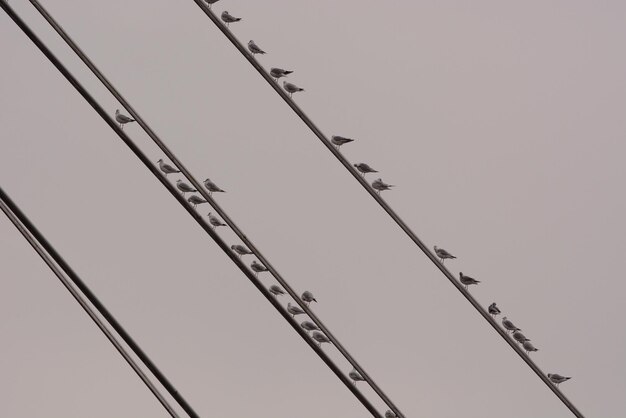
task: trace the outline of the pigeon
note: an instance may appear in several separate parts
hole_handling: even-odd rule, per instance
[[[213,226],[213,230],[214,229],[219,226],[228,226],[222,222],[215,216],[210,213],[208,214],[209,219],[209,223]]]
[[[261,49],[253,40],[250,40],[248,43],[248,48],[249,50],[253,55],[258,54],[265,54],[266,52]]]
[[[242,255],[253,254],[253,253],[243,246],[238,244],[239,245],[233,245],[232,244],[231,249],[241,257]]]
[[[268,270],[266,267],[254,260],[251,265],[251,269],[255,272],[255,274],[262,272],[264,272]]]
[[[209,9],[210,9],[212,4],[216,3],[216,2],[220,0],[205,0],[208,4]]]
[[[226,191],[220,188],[213,182],[209,179],[208,178],[204,181],[204,185],[209,192],[209,195],[212,195],[213,192],[224,192]]]
[[[230,15],[228,11],[224,11],[221,15],[221,19],[227,24],[228,27],[229,23],[232,23],[237,22],[241,20],[241,18],[233,17],[235,16]]]
[[[302,294],[301,298],[307,305],[308,306],[312,301],[317,303],[317,301],[314,296],[310,291],[306,291]]]
[[[135,119],[133,119],[121,113],[119,109],[116,109],[115,116],[115,120],[120,124],[120,128],[123,129],[123,125],[127,123],[134,122],[135,122]]]
[[[303,91],[305,90],[299,87],[294,84],[284,81],[283,84],[284,88],[290,95],[291,98],[292,96],[292,94],[298,92]]]
[[[192,195],[192,196],[188,198],[188,202],[192,204],[194,208],[199,204],[206,203],[207,203],[207,201],[200,197],[196,195]]]
[[[183,196],[184,196],[186,192],[197,192],[197,190],[190,186],[186,183],[179,179],[176,183],[176,187],[182,192]]]
[[[518,343],[522,344],[528,341],[530,341],[530,339],[526,338],[520,331],[516,331],[513,333],[513,337]]]
[[[539,350],[538,349],[534,347],[530,341],[524,341],[522,345],[527,354],[529,354],[530,352],[534,352]]]
[[[365,380],[358,371],[354,368],[349,372],[349,376],[352,380],[355,385],[357,381],[365,381]]]
[[[359,172],[362,173],[363,176],[368,173],[375,173],[379,172],[368,165],[369,164],[363,163],[357,163],[359,164],[354,164],[354,168],[355,166]]]
[[[501,312],[498,307],[497,307],[495,302],[488,307],[488,313],[492,315],[495,319],[495,316],[500,314]]]
[[[511,321],[506,318],[508,317],[503,317],[502,320],[502,324],[504,328],[508,331],[513,331],[513,332],[517,331],[521,331],[521,329],[517,328]]]
[[[306,330],[307,332],[312,331],[319,331],[319,329],[317,325],[310,321],[305,321],[300,324],[302,328]]]
[[[292,313],[292,317],[295,317],[295,315],[303,314],[305,313],[302,309],[297,306],[291,305],[290,301],[288,304],[287,310],[291,315]]]
[[[434,250],[436,255],[441,259],[442,264],[443,264],[445,259],[455,259],[456,257],[451,254],[444,249],[443,248],[439,248],[436,246],[434,246]]]
[[[384,415],[385,418],[397,418],[397,415],[393,412],[391,410],[387,410]]]
[[[286,77],[289,74],[293,73],[293,71],[286,70],[279,68],[271,68],[270,73],[270,75],[276,80],[274,81],[278,81],[278,79],[282,77]]]
[[[461,273],[460,271],[460,281],[465,287],[467,291],[469,285],[475,285],[481,282],[468,276],[463,275],[462,271]]]
[[[550,380],[558,386],[560,384],[572,378],[570,377],[568,377],[562,376],[558,374],[554,374],[548,373],[547,376]]]
[[[160,170],[167,176],[169,174],[178,173],[182,172],[181,171],[168,164],[163,162],[163,159],[159,159],[157,162],[159,165]]]
[[[347,138],[340,136],[336,135],[331,137],[331,143],[336,146],[337,150],[338,149],[343,145],[354,141],[354,139]]]
[[[277,296],[285,294],[285,292],[277,285],[271,285],[269,289],[270,293],[277,297]]]
[[[313,339],[319,343],[319,345],[320,347],[322,343],[329,343],[331,342],[326,335],[325,335],[319,331],[313,331],[312,336]]]
[[[382,181],[380,178],[372,182],[372,186],[380,195],[380,192],[386,190],[390,190],[394,185],[387,184]]]

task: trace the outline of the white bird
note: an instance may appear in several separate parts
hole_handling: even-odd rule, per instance
[[[359,172],[362,173],[363,176],[368,173],[375,173],[379,172],[368,165],[369,164],[363,163],[357,163],[359,164],[354,164],[354,168],[355,166]]]
[[[519,331],[515,331],[512,336],[517,342],[522,344],[528,341],[530,341],[530,339],[526,338],[524,334]]]
[[[322,343],[329,343],[331,342],[326,335],[325,335],[319,331],[313,331],[312,336],[313,339],[319,343],[319,345],[320,347]]]
[[[237,22],[241,20],[241,18],[233,17],[235,16],[230,15],[228,11],[224,11],[221,15],[221,18],[229,27],[229,23],[232,23]]]
[[[219,226],[228,226],[222,222],[215,216],[210,213],[208,214],[209,219],[209,223],[213,226],[213,230],[214,229]]]
[[[317,303],[317,301],[311,291],[306,291],[302,294],[301,298],[307,305],[308,306],[312,301]]]
[[[159,165],[160,170],[167,176],[169,174],[178,173],[182,172],[181,171],[166,163],[164,163],[163,159],[159,159],[157,162]]]
[[[365,381],[365,380],[358,371],[354,368],[349,372],[349,376],[352,380],[355,385],[357,381]]]
[[[372,187],[380,194],[381,191],[390,190],[394,185],[387,184],[382,181],[380,178],[372,182]]]
[[[303,314],[305,313],[302,309],[297,306],[293,305],[292,306],[290,302],[288,304],[287,310],[294,318],[295,316],[296,315]]]
[[[208,4],[209,9],[210,9],[212,4],[216,3],[216,2],[220,0],[205,0]]]
[[[481,282],[468,276],[463,275],[462,271],[461,273],[460,271],[460,281],[465,287],[467,291],[469,285],[476,285]]]
[[[532,343],[529,341],[525,341],[522,345],[527,354],[529,354],[530,352],[534,352],[539,350],[538,349],[534,347]]]
[[[256,274],[261,273],[259,272],[264,272],[268,270],[266,267],[259,263],[255,260],[254,259],[250,267],[255,273]]]
[[[241,257],[243,255],[253,254],[252,252],[245,247],[241,245],[237,244],[238,245],[233,245],[232,244],[231,249]]]
[[[498,307],[497,307],[495,302],[491,304],[488,309],[488,313],[492,315],[495,319],[495,316],[500,314],[501,312]]]
[[[277,296],[285,294],[285,292],[277,285],[271,285],[269,289],[270,293],[271,293],[275,296]]]
[[[192,196],[188,198],[188,202],[192,204],[194,208],[199,204],[206,203],[207,203],[207,201],[200,197],[196,195],[192,195]]]
[[[253,55],[258,54],[265,54],[266,52],[261,49],[253,40],[250,40],[248,43],[248,48],[249,50]]]
[[[286,70],[279,68],[271,68],[270,73],[270,75],[276,80],[274,81],[278,81],[278,79],[282,77],[286,77],[289,74],[293,73],[293,71]]]
[[[331,137],[331,143],[337,147],[338,150],[342,145],[355,141],[352,139],[336,135]]]
[[[548,373],[547,376],[550,380],[558,386],[560,384],[572,378],[570,377],[568,377],[562,376],[558,374],[554,374]]]
[[[455,259],[456,257],[449,253],[449,252],[442,248],[438,248],[437,246],[434,246],[434,250],[436,255],[441,259],[442,264],[443,264],[445,259]]]
[[[504,328],[508,331],[513,331],[513,332],[517,331],[521,331],[522,330],[518,328],[511,322],[513,321],[508,320],[507,317],[503,317],[502,320],[502,324]]]
[[[204,182],[204,184],[205,188],[209,191],[209,195],[212,195],[213,192],[225,192],[225,190],[224,190],[219,187],[213,182],[209,179],[207,178]]]
[[[387,418],[397,418],[397,415],[393,412],[391,410],[387,410],[385,413],[384,417]]]
[[[186,192],[196,192],[198,191],[186,183],[179,179],[176,183],[176,187],[182,192],[183,196],[184,196]]]
[[[123,125],[127,123],[134,122],[135,122],[135,119],[133,119],[121,113],[119,109],[116,109],[115,116],[115,120],[120,124],[120,128],[123,129]]]
[[[292,94],[297,92],[304,91],[304,89],[297,86],[295,84],[284,81],[283,84],[284,88],[290,95],[291,98],[292,96]]]
[[[302,328],[306,330],[307,332],[312,331],[319,331],[319,329],[317,326],[317,325],[310,321],[305,321],[300,324]]]

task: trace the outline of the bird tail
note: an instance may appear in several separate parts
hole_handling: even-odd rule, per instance
[[[237,22],[243,19],[241,18],[236,18],[235,21]]]
[[[287,75],[293,73],[293,71],[284,71],[284,74]]]

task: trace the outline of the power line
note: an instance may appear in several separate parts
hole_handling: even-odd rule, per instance
[[[390,408],[400,417],[405,417],[388,397],[328,329],[320,319],[303,303],[298,295],[259,250],[241,230],[194,177],[130,104],[108,80],[89,58],[37,0],[29,0],[30,2],[76,54],[137,122],[153,141],[193,185],[235,233],[254,253],[278,282],[285,288],[290,295],[327,336],[340,352],[365,379],[372,388]]]
[[[173,418],[179,418],[179,416],[152,382],[112,333],[100,319],[80,293],[74,288],[58,266],[54,262],[32,235],[27,226],[23,225],[15,214],[11,210],[8,206],[17,207],[4,192],[0,187],[0,208],[52,271],[106,337],[113,345],[144,383],[162,405]]]
[[[254,57],[234,35],[218,18],[202,0],[193,0],[217,27],[257,71],[283,99],[287,104],[349,172],[365,189],[370,195],[407,235],[424,253],[483,317],[518,354],[537,375],[577,418],[585,418],[582,414],[548,378],[523,350],[510,339],[507,334],[484,309],[463,287],[409,227],[368,183],[331,143],[323,133],[289,96],[270,76]]]
[[[158,170],[145,155],[117,125],[106,112],[74,77],[21,19],[4,3],[0,2],[0,5],[20,28],[93,108],[101,117],[118,135],[122,140],[150,171],[167,189],[209,235],[255,286],[266,298],[292,327],[316,353],[373,416],[377,418],[382,418],[382,416],[369,401],[342,372],[329,357],[307,334],[246,266],[241,259],[234,254],[227,245],[204,219],[188,204],[177,190],[160,174]]]

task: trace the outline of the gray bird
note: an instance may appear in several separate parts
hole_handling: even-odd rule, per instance
[[[133,119],[121,113],[119,109],[116,109],[115,116],[115,120],[120,124],[120,128],[123,129],[123,125],[127,123],[134,122],[135,122],[135,119]]]
[[[302,294],[301,298],[307,305],[307,307],[310,303],[311,302],[316,302],[317,304],[317,301],[311,291],[306,291]]]
[[[495,302],[488,307],[488,313],[492,315],[495,319],[495,316],[500,314],[501,312],[498,307],[497,307]]]
[[[285,292],[277,285],[271,285],[269,289],[270,293],[277,297],[277,296],[285,294]]]
[[[209,179],[207,178],[204,182],[204,184],[205,188],[209,191],[209,195],[212,195],[213,192],[225,192],[225,190],[224,190],[219,187],[213,182]]]
[[[562,376],[558,374],[554,374],[548,373],[547,376],[550,380],[558,386],[560,384],[572,378],[570,377],[568,377]]]
[[[526,338],[524,334],[519,331],[515,331],[512,336],[518,343],[522,344],[528,341],[530,341],[530,339]]]
[[[304,89],[299,87],[294,84],[284,81],[283,84],[284,88],[290,95],[291,98],[292,96],[292,94],[297,92],[304,91]]]
[[[186,183],[179,179],[176,183],[176,187],[182,192],[183,196],[184,196],[186,192],[196,192],[198,191]]]
[[[235,16],[230,15],[228,11],[224,11],[221,15],[221,19],[227,24],[228,27],[230,23],[232,23],[237,22],[241,20],[241,18],[233,17]]]
[[[527,354],[531,353],[529,352],[534,352],[539,351],[538,349],[534,347],[532,343],[529,341],[525,341],[522,345]]]
[[[254,260],[250,266],[253,271],[257,274],[261,272],[264,272],[268,270],[266,267]]]
[[[303,314],[305,313],[302,309],[297,306],[293,305],[292,306],[290,302],[288,304],[287,310],[291,315],[292,313],[292,317],[295,317],[295,315]]]
[[[215,216],[210,213],[208,214],[209,219],[209,223],[213,226],[213,230],[214,229],[219,226],[228,226],[222,222]]]
[[[517,331],[521,331],[521,329],[517,328],[511,321],[506,318],[508,317],[503,317],[502,320],[502,324],[504,328],[508,331],[513,331],[513,332]]]
[[[460,281],[465,287],[467,291],[469,285],[476,285],[481,282],[468,276],[463,275],[462,271],[461,273],[460,271]]]
[[[198,204],[207,203],[207,201],[200,197],[196,195],[192,195],[192,196],[188,198],[188,202],[192,204],[195,209]]]
[[[312,331],[319,331],[319,329],[317,326],[317,325],[310,321],[305,321],[300,324],[302,328],[306,330],[307,332]]]
[[[397,415],[393,412],[391,410],[387,410],[385,413],[384,417],[387,418],[397,418]]]
[[[331,143],[336,146],[337,150],[338,149],[343,145],[354,141],[354,139],[344,137],[336,135],[331,137]]]
[[[313,331],[312,335],[311,335],[313,339],[319,343],[318,345],[321,346],[322,343],[329,343],[331,342],[326,335],[325,335],[319,331]]]
[[[348,374],[351,379],[352,379],[354,384],[356,384],[357,381],[365,381],[365,380],[359,372],[354,368]]]
[[[208,4],[209,9],[210,9],[212,4],[216,3],[216,2],[220,0],[205,0]]]
[[[354,164],[354,168],[355,166],[359,172],[362,173],[363,176],[368,173],[375,173],[379,172],[368,165],[369,164],[363,163],[357,163],[359,164]]]
[[[286,70],[279,68],[271,68],[270,73],[270,75],[276,80],[274,81],[278,81],[278,79],[282,77],[286,77],[289,74],[293,73],[293,71]]]
[[[449,253],[449,252],[442,248],[438,248],[437,246],[434,246],[434,250],[436,255],[441,259],[442,264],[443,264],[445,259],[455,259],[456,257]]]
[[[266,54],[266,52],[261,49],[253,40],[250,40],[248,43],[248,48],[250,52],[254,55],[259,54]]]
[[[232,244],[231,249],[241,257],[243,255],[253,254],[252,252],[245,247],[241,245],[237,244],[238,245],[233,245]]]
[[[166,163],[164,163],[163,159],[159,159],[157,162],[159,165],[160,170],[167,176],[169,174],[180,173],[181,171]]]
[[[394,185],[387,184],[382,181],[380,178],[372,182],[372,187],[380,194],[381,191],[390,190]]]

